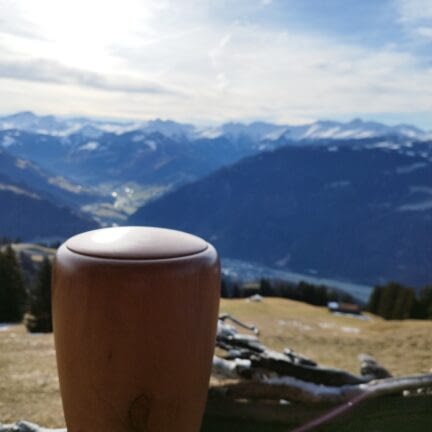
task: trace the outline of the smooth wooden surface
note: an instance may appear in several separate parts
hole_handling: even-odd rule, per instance
[[[61,391],[68,432],[108,431],[113,432],[145,431],[150,432],[194,432],[199,430],[206,399],[215,337],[220,287],[218,258],[215,249],[206,243],[205,251],[177,258],[141,260],[95,258],[73,252],[63,244],[56,256],[53,280],[53,320]]]
[[[203,239],[188,233],[162,228],[144,227],[115,227],[95,230],[79,234],[67,240],[66,247],[73,252],[84,255],[101,258],[141,260],[146,259],[160,259],[173,258],[190,255],[202,252],[207,249],[208,245]]]

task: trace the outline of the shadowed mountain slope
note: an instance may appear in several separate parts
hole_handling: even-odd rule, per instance
[[[221,169],[207,177],[170,193],[139,209],[128,221],[132,224],[163,226],[189,231],[207,238],[217,247],[222,256],[259,262],[278,268],[365,283],[376,283],[393,280],[418,286],[432,282],[432,164],[428,158],[395,150],[378,148],[321,146],[317,147],[285,147],[245,159],[234,165]]]

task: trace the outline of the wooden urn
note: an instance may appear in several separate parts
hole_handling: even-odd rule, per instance
[[[199,432],[206,400],[215,339],[220,288],[220,268],[217,253],[211,245],[198,237],[182,232],[165,229],[142,227],[115,227],[86,232],[71,238],[60,247],[56,256],[53,275],[53,322],[61,393],[68,432]]]

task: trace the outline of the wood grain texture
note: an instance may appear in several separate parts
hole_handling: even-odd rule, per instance
[[[220,287],[218,255],[211,245],[203,251],[192,255],[168,259],[152,260],[102,259],[74,253],[63,244],[56,256],[53,279],[53,320],[61,391],[68,432],[84,432],[108,430],[112,432],[162,432],[166,431],[191,432],[199,430],[206,399],[215,337]]]

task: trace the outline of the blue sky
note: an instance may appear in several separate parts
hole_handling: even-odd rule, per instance
[[[321,119],[347,119],[359,117],[392,123],[413,123],[428,130],[432,130],[432,0],[124,0],[120,2],[112,0],[0,0],[0,113],[31,109],[38,113],[75,114],[143,119],[158,117],[201,123],[264,120],[285,123],[303,123]]]

